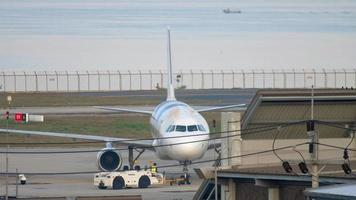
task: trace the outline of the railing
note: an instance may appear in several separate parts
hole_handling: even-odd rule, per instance
[[[74,92],[97,91],[145,90],[149,90],[166,87],[166,72],[161,70],[151,70],[123,71],[120,70],[116,71],[61,71],[5,72],[1,72],[0,77],[0,91],[5,92]],[[189,89],[235,88],[306,88],[313,85],[317,88],[339,88],[343,87],[356,88],[356,69],[311,69],[309,70],[199,70],[179,71],[174,73],[176,87],[183,87]]]

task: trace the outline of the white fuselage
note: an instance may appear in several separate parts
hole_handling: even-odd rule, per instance
[[[205,119],[196,111],[187,104],[174,100],[163,102],[156,107],[150,119],[152,137],[154,138],[153,145],[155,148],[155,152],[160,159],[168,160],[187,161],[192,161],[201,158],[208,148],[209,140],[209,127]]]

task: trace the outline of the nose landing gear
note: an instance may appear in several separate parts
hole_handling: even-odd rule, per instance
[[[187,185],[191,184],[190,176],[189,174],[188,165],[191,164],[191,161],[182,161],[179,163],[183,165],[183,172],[184,174],[180,176],[181,179],[178,184],[180,185],[187,184]]]

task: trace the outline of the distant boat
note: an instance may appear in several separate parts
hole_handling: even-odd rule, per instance
[[[241,13],[241,10],[232,10],[229,8],[225,9],[223,9],[223,12],[226,14],[240,13]]]

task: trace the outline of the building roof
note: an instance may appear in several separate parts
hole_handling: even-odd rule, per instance
[[[297,122],[311,119],[311,89],[270,89],[268,90],[261,90],[257,92],[243,116],[241,121],[242,129],[247,129],[265,126],[275,124],[287,124],[293,122]],[[336,123],[347,124],[351,127],[356,126],[356,90],[328,89],[314,89],[314,119],[324,121]],[[304,122],[300,124],[286,127],[280,130],[280,138],[290,139],[295,138],[306,138],[306,126]],[[330,138],[339,137],[349,137],[349,133],[342,129],[319,124],[317,124],[316,129],[321,133],[320,137]],[[278,130],[271,130],[266,132],[266,134],[246,134],[242,139],[265,139],[272,138]]]
[[[298,168],[297,164],[291,164],[293,169],[293,173],[286,173],[283,168],[281,163],[281,165],[263,166],[253,167],[245,166],[242,168],[223,169],[218,171],[218,178],[233,178],[243,180],[256,180],[281,181],[306,182],[311,183],[311,174],[302,174]],[[320,185],[326,185],[338,183],[352,183],[356,184],[356,179],[354,175],[348,175],[343,172],[340,164],[326,164],[320,176]],[[350,163],[351,167],[356,165],[356,161],[351,161]],[[311,165],[307,165],[310,172],[311,170]],[[321,168],[325,165],[320,165]]]
[[[356,184],[341,184],[343,185],[339,185],[325,186],[314,189],[308,189],[304,192],[306,196],[314,198],[323,199],[327,199],[332,200],[330,199],[345,200],[356,200]]]

